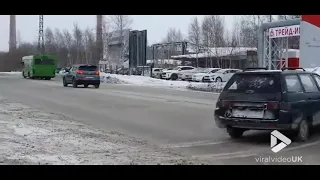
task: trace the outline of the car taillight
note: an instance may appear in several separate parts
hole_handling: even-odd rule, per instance
[[[279,103],[277,102],[269,102],[271,103],[267,103],[267,107],[265,107],[269,110],[275,110],[279,109]]]
[[[82,71],[77,71],[77,74],[84,74],[84,72]]]
[[[96,72],[96,75],[100,75],[100,72]]]

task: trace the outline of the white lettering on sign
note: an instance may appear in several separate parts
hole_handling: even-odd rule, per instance
[[[280,38],[285,37],[300,36],[300,25],[295,25],[291,26],[287,26],[283,27],[271,28],[269,30],[269,38]]]

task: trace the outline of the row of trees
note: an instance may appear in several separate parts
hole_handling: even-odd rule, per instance
[[[187,35],[183,35],[180,29],[170,28],[167,33],[162,42],[168,42],[187,41],[194,46],[194,51],[199,52],[203,49],[209,47],[257,47],[257,31],[261,23],[275,20],[274,16],[262,15],[255,15],[241,16],[236,18],[232,29],[228,30],[225,26],[225,20],[223,16],[215,15],[209,15],[200,20],[196,17],[191,20]],[[46,53],[58,55],[61,67],[76,63],[92,63],[96,57],[95,55],[97,47],[96,44],[96,29],[89,27],[83,30],[75,23],[72,31],[48,28],[45,29],[45,45]],[[21,60],[21,56],[37,53],[37,42],[26,42],[22,39],[18,39],[18,50],[14,53],[15,55],[0,54],[0,70],[12,70],[16,68],[21,68],[19,64]],[[130,28],[132,21],[131,17],[127,15],[114,15],[110,16],[104,16],[103,21],[103,32],[104,58],[108,59],[108,55],[109,53],[107,44],[109,35],[111,31],[121,31]],[[299,15],[282,15],[277,17],[277,19],[283,20],[295,18],[299,17]],[[151,48],[147,46],[147,59],[151,59],[152,55]],[[292,42],[296,42],[298,40],[293,38]],[[8,58],[12,59],[9,62]],[[169,57],[167,53],[166,57]]]
[[[67,66],[71,64],[84,63],[92,63],[96,61],[97,46],[96,41],[96,28],[88,27],[82,30],[77,23],[74,23],[74,27],[71,31],[66,29],[61,30],[56,28],[56,29],[49,28],[49,27],[44,30],[45,42],[45,50],[46,54],[51,54],[59,56],[59,66],[63,67]],[[1,70],[10,70],[17,69],[21,68],[20,61],[21,63],[21,57],[25,55],[36,54],[38,53],[38,46],[37,42],[27,42],[22,39],[18,36],[19,39],[17,39],[18,45],[17,51],[12,53],[11,55],[5,53],[0,56],[0,60]],[[109,34],[109,32],[114,31],[118,31],[122,32],[123,28],[124,29],[130,28],[132,21],[130,16],[124,15],[114,15],[110,16],[104,16],[103,21],[103,39],[104,53],[107,57],[108,46],[107,45]],[[10,58],[10,61],[7,59]]]
[[[206,47],[228,47],[232,46],[251,47],[257,47],[258,42],[257,37],[257,32],[259,27],[262,23],[275,21],[276,20],[286,20],[300,17],[300,15],[280,15],[276,17],[268,15],[247,15],[236,17],[233,26],[231,30],[228,30],[225,26],[225,20],[223,16],[217,15],[207,15],[200,21],[196,16],[192,19],[189,25],[188,36],[183,36],[180,29],[173,28],[169,29],[167,35],[163,41],[164,42],[170,42],[181,41],[185,40],[193,44],[197,47],[205,46]]]

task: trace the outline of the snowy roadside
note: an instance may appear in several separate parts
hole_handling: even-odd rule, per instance
[[[42,112],[23,105],[19,103],[12,103],[0,97],[0,164],[108,164],[112,165],[127,164],[202,164],[198,160],[177,154],[168,150],[164,150],[157,146],[148,144],[148,142],[142,141],[114,132],[107,132],[99,130],[71,120],[64,116]]]

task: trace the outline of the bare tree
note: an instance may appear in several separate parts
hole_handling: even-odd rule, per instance
[[[113,30],[118,32],[119,34],[119,44],[121,44],[121,48],[119,53],[119,57],[118,64],[123,64],[124,58],[126,52],[125,52],[128,45],[127,43],[126,45],[124,38],[124,34],[123,34],[125,29],[130,29],[131,23],[132,25],[132,20],[130,16],[128,15],[112,15],[110,18],[113,25],[112,27]]]
[[[191,42],[193,45],[194,49],[196,52],[196,59],[197,67],[199,66],[198,55],[200,49],[201,37],[201,30],[197,17],[195,17],[192,21],[189,26],[189,31],[188,29],[189,38],[188,36],[189,42]]]
[[[56,40],[54,36],[53,31],[49,27],[45,29],[45,34],[44,32],[45,38],[45,47],[46,53],[51,54],[57,54],[57,48],[55,40],[56,42]]]
[[[236,53],[238,51],[236,51],[240,44],[240,31],[239,26],[240,26],[238,21],[235,21],[235,22],[231,31],[229,31],[227,30],[225,34],[225,42],[227,47],[226,50],[228,55],[229,63],[229,68],[232,68],[232,58]],[[220,61],[222,60],[221,58]],[[220,63],[221,65],[221,62]]]
[[[240,44],[245,47],[257,47],[258,45],[258,41],[257,36],[258,30],[261,24],[267,22],[273,21],[273,16],[267,15],[247,15],[242,17],[240,21],[240,35],[241,37]]]
[[[73,38],[70,32],[66,29],[64,29],[63,32],[64,37],[68,51],[68,64],[71,65],[74,63],[73,58],[73,56],[71,54],[73,50],[72,47],[73,49]]]
[[[73,35],[74,37],[74,46],[76,50],[76,62],[79,63],[83,63],[83,59],[82,54],[84,46],[83,45],[83,33],[81,29],[79,27],[77,23],[74,23]]]
[[[85,61],[87,64],[92,63],[93,63],[93,53],[96,47],[95,39],[94,37],[94,33],[92,28],[87,28],[84,32],[84,44],[85,52],[84,50],[85,54],[84,52],[85,57]]]
[[[294,49],[299,49],[300,41],[300,40],[299,36],[294,36],[296,37],[289,37],[288,40],[288,47]],[[278,20],[288,20],[297,18],[301,18],[301,15],[278,15]],[[285,48],[284,46],[283,48]]]
[[[166,38],[163,40],[165,43],[180,42],[184,40],[182,39],[184,39],[180,29],[170,28],[167,32]]]
[[[225,47],[226,45],[224,34],[225,32],[224,21],[223,17],[218,15],[209,15],[204,17],[204,19],[202,23],[202,34],[203,38],[202,38],[204,43],[208,48],[208,55],[210,62],[210,67],[213,67],[213,62],[211,57],[211,53],[213,49],[214,51],[215,56],[217,59],[220,55],[221,47]],[[208,67],[208,61],[206,61],[206,67]],[[221,66],[218,60],[218,64],[219,68]]]

